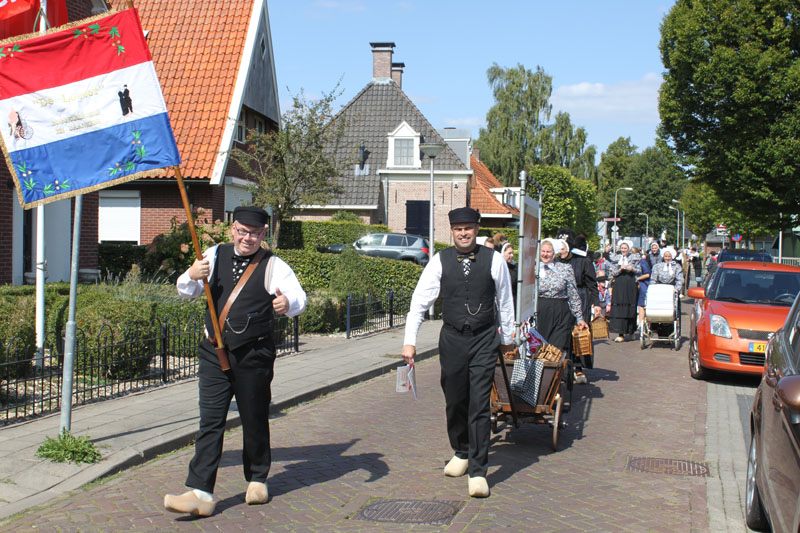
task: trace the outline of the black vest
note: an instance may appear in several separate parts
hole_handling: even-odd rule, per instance
[[[272,302],[274,297],[267,292],[264,286],[265,271],[272,253],[267,251],[235,301],[229,311],[225,324],[220,324],[224,345],[230,349],[238,348],[261,338],[271,336],[273,327],[273,311]],[[233,244],[222,244],[217,247],[214,268],[209,280],[210,288],[216,311],[220,313],[235,286],[233,282],[233,258],[234,248]],[[207,309],[205,320],[206,329],[211,336],[214,332],[209,311]]]
[[[485,246],[475,246],[475,260],[471,262],[470,276],[464,276],[463,265],[457,261],[458,251],[453,247],[441,251],[442,275],[441,279],[442,313],[444,323],[460,331],[467,325],[473,330],[495,324],[495,284],[491,274],[491,268],[493,257],[496,252]]]

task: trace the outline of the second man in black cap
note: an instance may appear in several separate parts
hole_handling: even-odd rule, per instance
[[[443,326],[440,334],[439,347],[442,387],[445,398],[448,437],[454,454],[444,468],[444,474],[449,477],[458,477],[468,474],[468,492],[471,497],[488,497],[490,492],[487,480],[488,456],[490,437],[490,394],[499,348],[504,352],[513,351],[514,312],[508,268],[502,256],[489,248],[475,244],[481,215],[473,209],[465,207],[449,211],[449,222],[454,245],[433,256],[424,270],[415,289],[407,319],[402,354],[407,363],[412,363],[416,354],[416,337],[424,315],[441,293]],[[501,332],[498,336],[498,321]]]

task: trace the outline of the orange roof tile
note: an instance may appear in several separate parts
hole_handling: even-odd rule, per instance
[[[471,167],[474,173],[470,191],[471,195],[470,203],[472,208],[479,210],[483,214],[506,214],[519,215],[519,210],[502,204],[490,190],[492,188],[504,187],[485,165],[473,156],[470,156]]]
[[[215,164],[232,98],[236,79],[244,47],[253,6],[253,0],[228,0],[222,6],[218,3],[193,1],[135,0],[144,31],[149,31],[147,41],[162,88],[171,123],[182,160],[181,171],[187,179],[210,179]],[[124,9],[127,5],[121,0],[115,0],[114,9]]]

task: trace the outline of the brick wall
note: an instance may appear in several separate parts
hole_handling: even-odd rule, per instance
[[[430,182],[395,182],[389,181],[388,205],[389,219],[387,223],[391,231],[400,232],[405,232],[406,224],[406,202],[410,200],[430,201]],[[436,182],[434,186],[434,237],[437,242],[452,242],[451,236],[449,232],[449,223],[448,214],[451,209],[467,206],[467,187],[462,185],[456,189],[451,182]]]
[[[141,195],[141,244],[149,244],[159,234],[169,231],[173,217],[177,218],[178,224],[187,220],[185,212],[176,182],[171,182],[133,188],[139,188]],[[206,214],[200,217],[199,222],[206,220],[210,223],[214,221],[224,219],[224,190],[222,186],[211,186],[206,183],[200,184],[188,183],[187,187],[190,201],[195,209],[201,208],[205,210]]]
[[[13,219],[13,202],[17,201],[15,190],[9,187],[10,179],[10,175],[4,161],[0,161],[0,241],[4,244],[0,249],[0,284],[7,284],[12,282],[12,241]]]
[[[81,217],[80,249],[79,260],[79,269],[98,269],[98,224],[99,192],[93,192],[88,194],[83,195]],[[74,200],[72,200],[73,218],[74,221]]]

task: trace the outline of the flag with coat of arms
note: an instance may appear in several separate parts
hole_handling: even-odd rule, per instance
[[[136,10],[130,9],[113,14],[95,17],[43,35],[22,40],[7,39],[0,42],[0,127],[0,145],[13,178],[21,205],[26,208],[104,188],[156,173],[163,168],[180,164],[180,159],[161,90]]]

